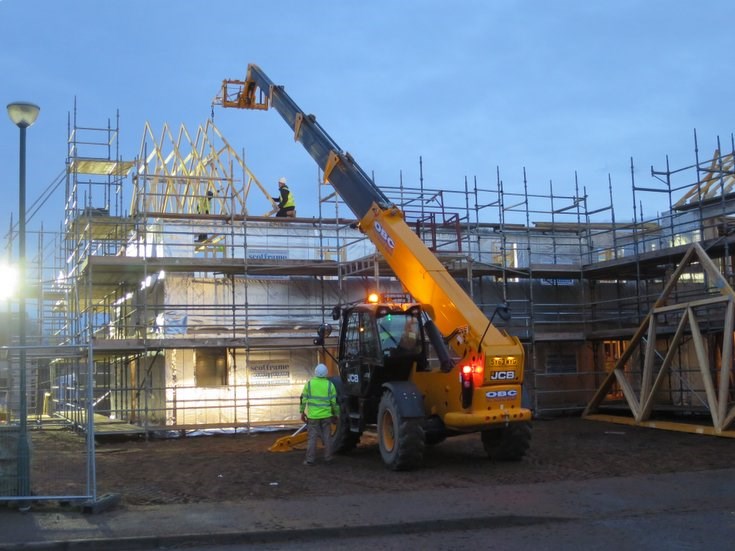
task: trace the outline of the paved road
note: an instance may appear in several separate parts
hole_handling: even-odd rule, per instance
[[[575,548],[590,551],[663,550],[671,551],[686,550],[729,551],[733,549],[735,533],[735,513],[731,511],[709,511],[690,513],[665,513],[620,518],[616,517],[597,520],[575,520],[509,527],[495,526],[488,528],[477,527],[459,530],[431,531],[412,534],[397,534],[357,537],[344,537],[334,536],[315,540],[268,543],[253,542],[246,545],[217,545],[185,547],[191,551],[235,551],[243,548],[264,551],[296,551],[307,547],[325,551],[360,550],[403,551],[407,549],[419,549],[433,551],[465,551],[469,549],[532,549],[536,551],[568,551]]]
[[[726,470],[535,484],[408,492],[398,494],[372,493],[325,498],[256,500],[233,503],[173,505],[122,508],[95,515],[72,511],[20,512],[0,508],[0,550],[39,549],[150,549],[188,545],[206,549],[277,549],[302,548],[307,541],[324,549],[357,548],[405,549],[409,545],[429,549],[503,548],[512,545],[520,549],[654,549],[731,549],[735,540],[735,468]]]

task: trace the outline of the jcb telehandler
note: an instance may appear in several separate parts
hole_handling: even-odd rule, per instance
[[[518,338],[498,329],[456,282],[432,252],[405,222],[402,211],[390,201],[348,153],[343,151],[321,127],[313,115],[306,115],[280,86],[275,85],[258,66],[250,64],[245,80],[225,80],[214,103],[227,107],[266,110],[274,107],[293,130],[295,139],[301,143],[323,171],[324,176],[357,217],[359,229],[368,236],[413,300],[386,299],[335,307],[333,318],[340,321],[340,330],[337,385],[342,413],[333,436],[336,450],[345,452],[355,447],[365,429],[376,427],[382,460],[393,470],[416,468],[422,464],[425,446],[437,443],[450,436],[479,431],[486,453],[492,458],[513,460],[522,458],[530,445],[532,411],[521,406],[524,359],[524,349]],[[329,329],[327,325],[320,327],[318,340],[325,338]],[[500,305],[492,315],[505,316],[507,308]]]

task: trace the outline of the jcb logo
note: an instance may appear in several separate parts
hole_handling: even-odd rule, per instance
[[[516,378],[515,371],[497,371],[492,373],[490,379],[493,380],[512,380]]]
[[[347,377],[347,382],[350,383],[359,383],[359,375],[357,374],[348,374]]]
[[[395,243],[393,240],[379,222],[375,221],[374,226],[375,230],[377,233],[385,243],[390,250],[391,253],[395,247]]]

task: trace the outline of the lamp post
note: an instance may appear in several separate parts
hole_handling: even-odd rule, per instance
[[[20,429],[18,443],[18,496],[30,496],[30,450],[27,426],[26,365],[26,320],[25,295],[26,291],[25,272],[26,242],[26,199],[25,195],[26,177],[26,129],[34,123],[38,116],[40,109],[37,105],[26,102],[15,102],[7,105],[7,111],[11,120],[20,130],[19,177],[19,260],[18,268],[19,286],[19,342],[20,352],[19,357]]]

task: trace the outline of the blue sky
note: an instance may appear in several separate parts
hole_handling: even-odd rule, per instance
[[[590,196],[590,207],[607,204],[608,174],[613,181],[617,221],[632,217],[629,157],[635,159],[637,183],[647,183],[651,166],[664,167],[667,153],[675,167],[694,163],[693,132],[697,129],[702,156],[712,155],[718,135],[729,145],[732,123],[732,105],[735,4],[730,1],[584,0],[370,1],[287,0],[278,2],[166,0],[0,0],[0,99],[3,105],[20,99],[41,105],[39,121],[28,131],[28,201],[29,205],[65,166],[68,115],[76,99],[80,126],[101,127],[120,110],[120,155],[127,160],[137,155],[146,120],[157,130],[165,123],[195,129],[210,116],[210,104],[223,78],[243,78],[249,62],[256,63],[307,112],[315,114],[324,129],[382,184],[397,185],[400,173],[407,185],[418,185],[418,158],[423,157],[425,186],[461,190],[465,177],[478,179],[480,186],[494,188],[498,166],[506,188],[522,192],[524,166],[530,192],[547,193],[550,180],[556,193],[574,193],[574,171]],[[244,149],[250,168],[275,193],[277,177],[286,175],[297,198],[300,216],[316,214],[316,167],[277,114],[217,109],[214,120],[233,146]],[[4,235],[12,212],[17,219],[17,130],[6,117],[0,128],[0,178],[6,197],[0,216]],[[61,191],[28,226],[57,227],[63,215]],[[645,206],[650,216],[665,207],[650,199]]]

